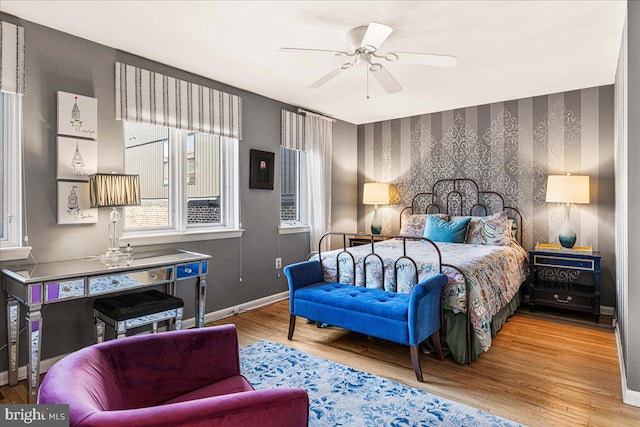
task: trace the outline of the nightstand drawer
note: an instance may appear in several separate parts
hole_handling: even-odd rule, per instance
[[[566,268],[585,271],[595,271],[596,269],[595,261],[592,259],[584,259],[576,257],[572,257],[564,255],[557,257],[550,255],[541,255],[535,254],[533,257],[533,265],[537,267],[547,267]]]
[[[370,236],[365,236],[359,237],[355,236],[349,238],[349,246],[351,247],[370,244],[372,240]],[[373,242],[380,242],[388,239],[386,239],[386,238],[374,236],[373,238]]]
[[[593,311],[593,296],[591,295],[552,289],[536,288],[534,294],[534,302],[537,304],[552,306],[563,306],[572,310]]]

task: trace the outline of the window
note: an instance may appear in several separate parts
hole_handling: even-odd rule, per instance
[[[195,156],[195,147],[196,133],[189,133],[187,136],[187,151],[186,155],[187,163],[187,185],[196,185],[195,172],[196,159]]]
[[[0,248],[2,252],[2,260],[8,260],[23,259],[27,257],[30,248],[22,246],[22,157],[21,153],[22,137],[21,133],[22,107],[22,96],[0,92],[0,162],[2,169],[0,176],[3,191],[0,200],[0,210],[2,217],[0,224]]]
[[[281,147],[281,197],[280,220],[281,228],[286,228],[306,226],[307,222],[306,205],[307,201],[306,194],[306,153],[303,151]]]
[[[125,156],[125,174],[139,174],[141,190],[141,206],[125,207],[123,240],[160,235],[206,233],[239,229],[237,178],[237,162],[238,140],[217,136],[210,134],[189,132],[172,128],[147,124],[124,122]]]
[[[189,133],[187,136],[187,185],[195,185],[195,133]],[[169,139],[164,139],[163,150],[163,185],[168,187],[169,179],[169,171],[168,167],[169,161]]]

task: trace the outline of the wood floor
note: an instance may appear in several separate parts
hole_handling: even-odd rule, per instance
[[[461,366],[448,358],[440,362],[432,355],[421,355],[424,383],[418,383],[414,377],[408,347],[387,342],[370,342],[366,336],[336,328],[319,329],[299,318],[293,340],[287,341],[288,315],[288,300],[224,319],[213,324],[235,323],[239,334],[239,344],[243,346],[262,340],[277,342],[340,363],[409,385],[458,402],[463,403],[530,426],[640,426],[640,408],[622,404],[619,367],[614,333],[550,321],[523,313],[513,316],[494,340],[493,347],[470,366]],[[1,387],[2,398],[0,403],[24,403],[25,388],[24,381],[15,387]]]

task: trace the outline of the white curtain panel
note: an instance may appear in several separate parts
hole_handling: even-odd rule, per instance
[[[13,94],[25,95],[25,49],[24,28],[2,21],[0,24],[0,91]]]
[[[326,233],[330,231],[331,217],[331,170],[332,148],[332,128],[333,120],[318,115],[307,113],[305,120],[305,142],[307,155],[308,187],[308,206],[310,229],[310,251],[318,251],[320,238]],[[329,250],[330,244],[330,239],[324,239],[322,250]]]

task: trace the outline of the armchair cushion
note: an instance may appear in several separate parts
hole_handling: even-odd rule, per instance
[[[241,375],[228,378],[215,383],[190,392],[164,402],[161,404],[168,404],[210,397],[220,396],[228,394],[250,391],[254,390],[250,383]]]

